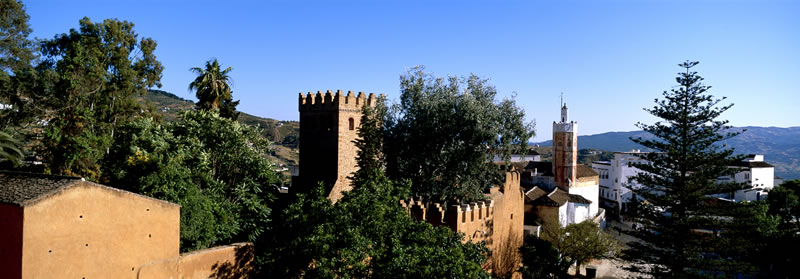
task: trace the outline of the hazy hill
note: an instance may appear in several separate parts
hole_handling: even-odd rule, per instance
[[[742,134],[724,142],[734,148],[737,153],[746,154],[764,154],[767,162],[775,166],[775,175],[783,178],[800,179],[800,127],[781,128],[777,127],[737,127],[736,130],[747,129]],[[631,131],[629,132],[612,132],[578,137],[578,149],[595,149],[611,151],[629,151],[633,149],[645,149],[629,140],[630,137],[651,137],[651,135],[642,131]],[[536,143],[542,146],[548,146],[553,145],[551,141]]]
[[[299,137],[299,122],[295,121],[281,121],[273,119],[264,118],[241,112],[238,121],[253,126],[258,126],[262,129],[264,136],[274,142],[272,156],[276,158],[276,163],[288,164],[297,163],[299,157],[296,149]],[[165,91],[157,90],[149,90],[148,94],[144,97],[140,98],[140,102],[145,104],[152,105],[154,110],[160,113],[164,121],[174,121],[178,119],[178,111],[194,109],[195,104],[193,101],[184,99],[174,94]]]

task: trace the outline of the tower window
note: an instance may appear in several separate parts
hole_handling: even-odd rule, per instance
[[[354,130],[355,127],[354,120],[353,118],[349,118],[349,130]]]

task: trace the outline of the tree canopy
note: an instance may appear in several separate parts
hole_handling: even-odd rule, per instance
[[[508,161],[511,154],[525,152],[529,140],[534,134],[534,124],[524,122],[525,113],[516,104],[513,98],[496,101],[497,90],[485,80],[474,75],[464,78],[453,77],[443,78],[426,73],[422,67],[416,67],[400,78],[401,95],[400,102],[391,108],[384,123],[387,142],[384,149],[386,155],[387,173],[392,179],[409,179],[412,184],[412,194],[443,199],[461,199],[465,200],[480,199],[485,189],[500,182],[501,178],[496,167],[490,163],[496,154]]]
[[[132,22],[109,19],[95,24],[87,17],[80,20],[80,28],[42,42],[41,50],[46,60],[39,66],[53,73],[52,96],[57,101],[51,109],[51,117],[47,118],[41,153],[46,160],[49,170],[54,173],[76,175],[95,180],[100,177],[100,160],[107,151],[117,128],[143,115],[144,110],[136,101],[135,97],[145,94],[150,87],[159,86],[163,67],[153,54],[157,43],[149,38],[138,39]]]
[[[525,236],[523,245],[520,249],[520,254],[522,258],[522,266],[519,270],[524,278],[535,278],[539,279],[554,278],[569,278],[568,270],[572,263],[569,259],[563,257],[561,253],[554,247],[550,241],[538,237],[534,235],[529,234]]]
[[[273,164],[262,155],[268,152],[268,142],[257,129],[219,116],[215,113],[202,111],[184,111],[179,122],[162,124],[149,118],[138,119],[122,127],[112,146],[111,151],[104,161],[105,182],[119,188],[174,202],[181,205],[181,249],[186,251],[239,241],[254,241],[267,229],[275,190],[274,185],[278,180]]]

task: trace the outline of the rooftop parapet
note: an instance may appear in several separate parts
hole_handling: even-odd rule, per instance
[[[364,104],[365,105],[374,106],[377,101],[376,95],[370,92],[367,96],[364,92],[358,92],[358,94],[354,95],[353,91],[348,91],[346,95],[343,95],[342,90],[337,90],[334,94],[331,90],[327,90],[324,94],[321,90],[316,93],[308,92],[307,94],[299,93],[299,111],[342,110],[360,110]]]
[[[493,209],[495,202],[491,200],[472,202],[468,204],[460,204],[450,205],[446,211],[442,203],[434,202],[427,202],[419,197],[406,200],[401,200],[399,203],[414,219],[426,221],[436,226],[446,224],[454,229],[458,229],[458,224],[476,222],[485,222],[493,213]]]

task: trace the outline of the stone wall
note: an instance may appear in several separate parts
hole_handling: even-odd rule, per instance
[[[344,96],[340,89],[334,93],[329,90],[323,94],[320,90],[315,94],[310,92],[305,95],[301,93],[299,99],[300,123],[300,178],[297,187],[293,191],[301,192],[307,191],[321,181],[329,187],[328,191],[330,199],[335,202],[342,196],[342,192],[349,191],[352,187],[349,177],[357,170],[356,165],[357,149],[353,141],[358,138],[357,131],[360,124],[362,107],[365,105],[372,106],[376,105],[376,97],[374,93],[367,95],[360,91],[356,97],[351,90]]]

